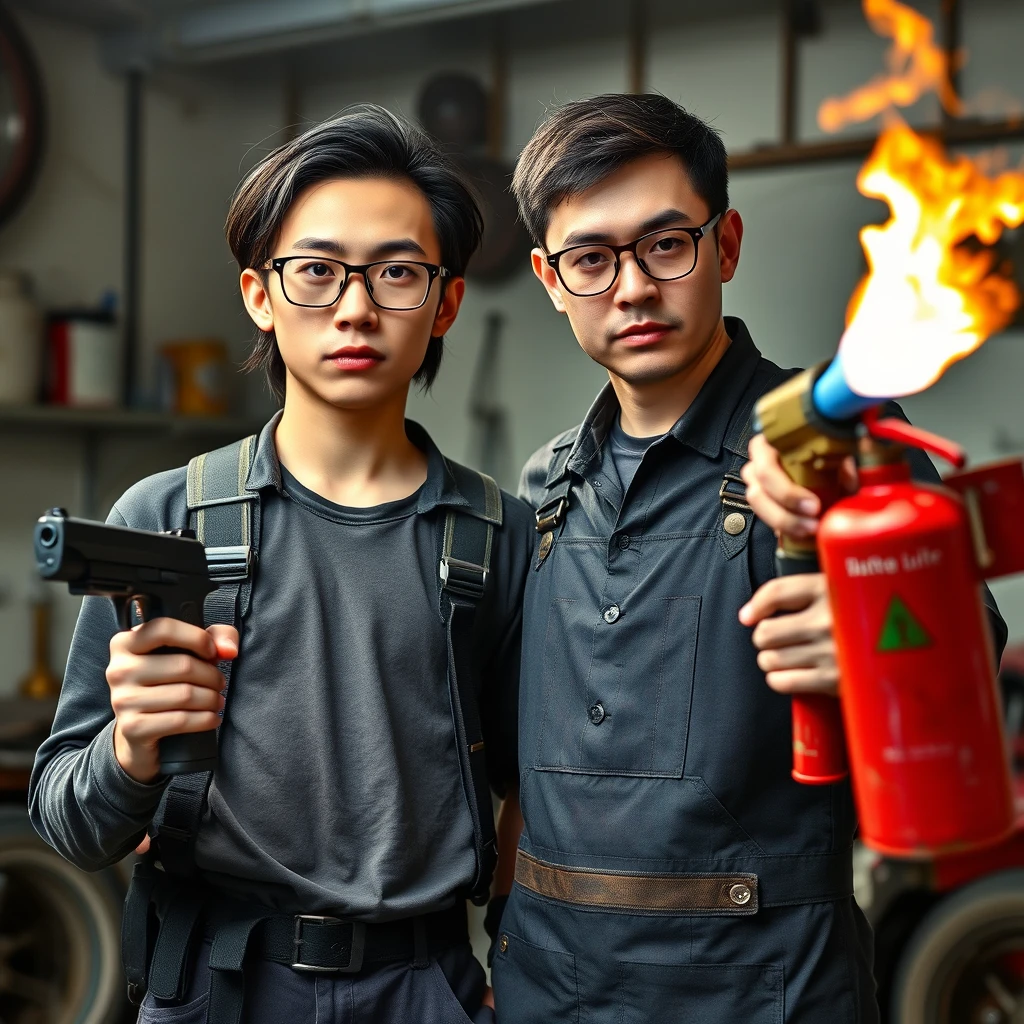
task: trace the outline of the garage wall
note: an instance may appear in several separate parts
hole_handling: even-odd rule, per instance
[[[275,142],[285,118],[284,61],[265,59],[162,75],[146,90],[145,237],[143,270],[142,375],[149,381],[153,350],[163,341],[190,333],[225,336],[240,359],[249,335],[221,228],[230,193],[243,171]],[[0,231],[0,265],[27,267],[49,306],[91,302],[106,288],[121,289],[123,85],[101,68],[91,36],[50,20],[29,16],[21,19],[42,64],[50,105],[51,141],[41,179],[25,209]],[[747,226],[738,279],[725,290],[726,311],[744,317],[765,354],[785,365],[806,365],[834,353],[848,296],[864,268],[856,231],[885,210],[855,192],[856,163],[735,174],[732,197]],[[511,419],[513,460],[517,466],[551,435],[580,420],[604,377],[585,357],[526,269],[500,286],[471,285],[439,381],[430,395],[413,397],[411,411],[456,459],[470,453],[469,389],[488,311],[499,310],[505,318],[501,391]],[[709,15],[696,0],[651,0],[647,83],[713,122],[734,152],[773,140],[777,132],[779,24],[765,4],[734,0],[731,16]],[[502,29],[509,55],[504,155],[513,160],[550,104],[627,86],[624,4],[606,0],[550,6],[535,6]],[[311,123],[358,101],[372,100],[415,116],[417,93],[432,71],[465,69],[489,80],[493,38],[486,26],[458,23],[392,34],[385,51],[356,39],[320,47],[292,59],[301,120]],[[0,508],[0,582],[14,598],[0,607],[0,692],[10,691],[28,668],[26,595],[33,575],[26,531],[41,508],[58,503],[80,509],[80,441],[0,436],[0,474],[18,484]],[[1017,395],[1024,368],[1024,333],[1013,330],[993,340],[928,393],[905,403],[915,421],[963,441],[977,460],[1024,448],[1024,413]],[[885,44],[866,29],[856,5],[846,0],[824,6],[824,33],[803,45],[801,134],[815,138],[814,112],[821,96],[860,84],[881,68]],[[963,76],[967,96],[995,89],[1024,98],[1024,73],[1014,41],[1024,36],[1024,7],[1016,0],[970,0],[964,38],[973,58]],[[103,452],[102,504],[108,504],[130,480],[185,459],[183,449],[134,441],[112,442]],[[1024,641],[1024,581],[997,585],[1014,636]],[[69,636],[75,603],[61,598],[57,635]],[[258,381],[247,382],[242,404],[253,412],[263,409]],[[934,103],[926,100],[907,113],[911,122],[934,117]],[[933,15],[939,0],[916,4]]]

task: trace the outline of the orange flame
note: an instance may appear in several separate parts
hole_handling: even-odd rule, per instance
[[[995,245],[1005,228],[1024,224],[1024,173],[1015,170],[989,177],[982,162],[947,154],[939,141],[916,134],[891,111],[894,103],[913,102],[926,87],[936,89],[947,108],[959,109],[959,102],[949,83],[944,53],[937,57],[930,23],[916,12],[892,0],[863,0],[864,11],[874,28],[894,37],[894,50],[909,67],[905,75],[881,77],[844,100],[827,100],[831,116],[838,125],[889,111],[889,122],[856,179],[860,193],[887,202],[891,218],[883,225],[866,227],[859,233],[869,269],[850,300],[846,329],[840,347],[844,376],[854,391],[867,396],[896,397],[915,393],[933,384],[951,363],[969,354],[1012,321],[1022,296],[991,250],[978,247]]]
[[[863,0],[864,13],[874,32],[894,40],[886,57],[890,74],[881,75],[842,98],[830,98],[821,105],[818,114],[819,125],[824,131],[835,132],[852,123],[866,121],[897,106],[904,107],[916,103],[926,92],[935,92],[948,113],[959,116],[961,112],[960,100],[952,86],[947,53],[935,42],[932,23],[918,12],[894,0]]]

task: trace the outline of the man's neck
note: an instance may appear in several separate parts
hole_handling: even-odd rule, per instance
[[[673,376],[661,380],[632,383],[610,374],[611,383],[620,404],[620,421],[622,429],[626,434],[636,437],[654,437],[666,434],[690,406],[731,342],[723,320],[720,319],[711,340],[698,357]]]
[[[311,394],[296,381],[289,377],[283,413],[276,429],[275,442],[279,460],[302,485],[334,503],[351,507],[370,507],[409,496],[422,485],[427,476],[427,457],[409,439],[405,430],[406,393],[399,394],[382,404],[360,409],[340,409]]]

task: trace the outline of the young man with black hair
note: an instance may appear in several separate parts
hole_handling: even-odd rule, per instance
[[[567,315],[581,348],[610,375],[583,422],[537,451],[524,468],[520,493],[535,510],[539,537],[526,589],[520,725],[520,794],[525,822],[512,892],[503,916],[492,976],[502,1024],[586,1021],[590,1024],[869,1022],[879,1019],[873,990],[871,932],[852,895],[853,808],[848,783],[812,788],[791,780],[790,691],[835,692],[837,677],[826,593],[820,574],[773,580],[775,537],[749,510],[741,478],[755,399],[792,374],[761,357],[742,321],[722,315],[722,286],[736,273],[743,234],[741,217],[729,207],[726,151],[716,131],[661,95],[608,95],[563,106],[541,126],[520,156],[512,186],[535,243],[532,267],[557,310]]]
[[[227,239],[240,268],[242,298],[260,333],[251,363],[264,369],[283,407],[255,440],[137,483],[114,505],[109,522],[153,531],[195,526],[209,538],[225,507],[249,509],[247,544],[258,545],[258,571],[240,586],[237,612],[203,629],[164,617],[120,633],[109,600],[84,599],[52,734],[38,752],[29,794],[33,822],[45,839],[78,866],[94,870],[124,857],[153,832],[126,907],[126,966],[145,1021],[290,1024],[369,1021],[402,1024],[493,1020],[483,973],[468,945],[465,897],[485,899],[495,848],[484,766],[504,800],[496,845],[512,854],[518,837],[516,718],[522,597],[532,533],[530,510],[479,475],[444,458],[422,428],[404,418],[410,383],[431,384],[464,293],[463,272],[480,239],[481,217],[470,192],[430,139],[406,121],[372,106],[323,123],[268,155],[239,186],[226,222]],[[211,730],[225,709],[219,661],[233,662],[218,757],[189,845],[182,842],[179,808],[196,788],[159,775],[158,740],[168,735]],[[502,855],[496,888],[508,892],[512,864]],[[211,470],[225,454],[237,481]]]

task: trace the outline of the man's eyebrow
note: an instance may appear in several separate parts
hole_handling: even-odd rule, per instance
[[[693,223],[692,218],[684,212],[674,208],[664,210],[641,223],[637,228],[638,236],[684,222]],[[572,232],[563,240],[562,249],[578,245],[591,244],[614,244],[614,239],[611,234],[603,232]]]
[[[298,250],[318,252],[327,252],[339,257],[345,254],[345,247],[336,240],[316,237],[305,237],[293,243],[291,248]]]
[[[411,238],[401,238],[382,242],[369,249],[368,257],[371,261],[399,254],[409,254],[426,256],[426,252],[421,245]],[[305,237],[293,243],[292,248],[296,250],[329,253],[333,256],[340,258],[346,254],[346,247],[334,239],[315,237]]]
[[[423,247],[412,238],[403,238],[383,242],[371,248],[370,257],[374,259],[410,253],[426,257],[426,252]]]

